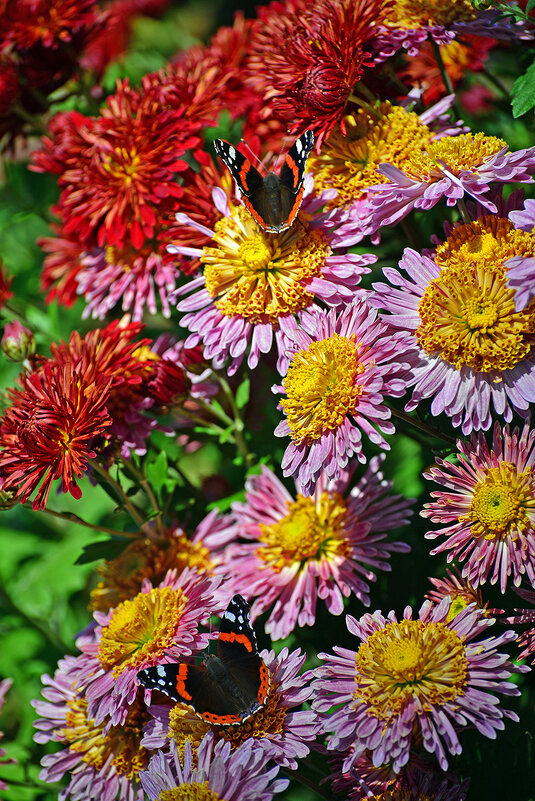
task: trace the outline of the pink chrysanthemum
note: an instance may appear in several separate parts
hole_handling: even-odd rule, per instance
[[[515,256],[527,257],[535,254],[535,239],[526,232],[518,230],[504,217],[487,215],[472,222],[456,226],[431,256],[419,254],[407,247],[399,266],[408,276],[388,267],[383,273],[390,283],[373,284],[375,292],[369,300],[372,304],[389,312],[387,319],[393,326],[409,334],[419,351],[420,360],[413,372],[413,394],[406,408],[410,412],[425,398],[432,398],[431,413],[437,415],[444,412],[467,435],[471,430],[488,429],[492,423],[491,407],[509,423],[514,410],[526,417],[530,402],[535,401],[535,351],[533,347],[535,312],[533,305],[518,313],[514,307],[514,292],[506,283],[508,260]]]
[[[310,673],[298,675],[307,656],[298,649],[290,653],[287,648],[283,648],[277,656],[271,651],[263,651],[261,655],[270,672],[271,684],[268,697],[264,706],[240,725],[227,727],[211,726],[182,704],[171,706],[159,704],[149,707],[154,719],[147,725],[143,745],[148,749],[165,748],[169,740],[175,740],[179,751],[183,750],[186,740],[198,744],[207,731],[212,730],[216,738],[229,741],[235,747],[252,738],[267,752],[268,756],[280,765],[293,770],[297,769],[297,760],[306,757],[310,749],[309,744],[315,740],[318,726],[316,714],[312,711],[296,709],[311,696],[311,689],[309,683]]]
[[[372,230],[377,230],[383,226],[391,226],[405,217],[413,209],[428,210],[445,197],[448,206],[452,206],[466,194],[476,199],[484,208],[493,213],[498,212],[495,204],[486,197],[493,182],[508,183],[512,181],[532,182],[531,173],[535,171],[535,147],[509,153],[506,141],[480,133],[445,137],[430,142],[424,152],[417,148],[405,162],[402,170],[388,163],[382,164],[378,171],[388,179],[387,183],[375,185],[370,193],[369,201],[371,206],[370,223]]]
[[[327,663],[316,670],[313,707],[323,718],[323,726],[328,735],[328,749],[345,750],[353,746],[342,769],[350,770],[364,751],[370,750],[375,767],[390,762],[393,770],[398,773],[409,760],[412,746],[421,742],[425,750],[435,754],[442,769],[448,768],[447,752],[454,755],[462,751],[457,732],[472,726],[487,737],[495,738],[497,731],[504,728],[504,717],[518,722],[517,714],[499,706],[496,694],[519,695],[519,689],[509,679],[513,673],[525,672],[530,669],[513,665],[497,648],[517,638],[513,631],[507,631],[497,637],[478,638],[496,620],[484,617],[481,611],[472,606],[467,607],[448,623],[446,620],[450,605],[448,598],[436,607],[426,600],[415,620],[411,608],[407,606],[399,623],[393,611],[385,618],[379,611],[365,615],[358,621],[349,614],[346,619],[349,631],[363,641],[357,651],[335,647],[335,654],[318,654]]]
[[[296,476],[305,496],[311,493],[323,469],[327,480],[338,477],[353,456],[363,463],[366,459],[362,447],[362,431],[374,443],[385,449],[390,447],[382,435],[394,433],[394,426],[389,420],[391,412],[384,402],[384,396],[399,397],[404,393],[410,376],[410,364],[414,353],[406,336],[392,330],[378,319],[375,311],[367,303],[368,294],[362,292],[340,312],[333,310],[326,312],[317,308],[300,314],[301,328],[295,334],[294,352],[282,386],[273,388],[287,396],[279,403],[287,418],[274,429],[277,436],[290,436],[292,440],[283,457],[282,468],[285,476]]]
[[[67,656],[59,662],[54,678],[45,674],[42,678],[44,700],[36,700],[32,702],[39,716],[34,725],[37,731],[33,738],[39,743],[60,742],[65,748],[42,757],[40,780],[55,784],[67,773],[71,774],[69,782],[59,797],[63,800],[82,801],[144,801],[145,797],[138,779],[139,772],[148,766],[150,754],[141,744],[143,727],[149,715],[140,695],[128,709],[124,725],[109,727],[105,732],[103,724],[98,724],[88,715],[86,699],[75,688],[76,678],[83,655],[78,657]]]
[[[161,584],[155,588],[147,579],[143,583],[142,590],[131,600],[122,602],[107,614],[95,611],[94,618],[98,624],[93,641],[77,643],[83,655],[80,659],[76,681],[79,688],[83,689],[88,703],[88,714],[98,725],[108,718],[111,725],[122,725],[139,688],[138,671],[156,664],[175,662],[180,658],[199,651],[208,645],[209,634],[198,630],[199,624],[207,621],[212,613],[220,607],[221,599],[214,597],[221,579],[186,568],[176,579],[176,571],[170,570]]]
[[[535,656],[535,608],[514,609],[519,614],[506,618],[505,622],[516,625],[520,625],[531,624],[531,627],[524,631],[520,636],[517,643],[521,651],[518,657],[520,659],[527,659]],[[535,591],[528,589],[522,588],[515,590],[520,597],[535,607]],[[532,658],[532,665],[535,661]]]
[[[379,468],[384,456],[372,458],[367,471],[343,497],[350,486],[355,466],[341,471],[338,479],[330,481],[321,473],[311,498],[298,493],[295,499],[271,471],[263,465],[261,474],[247,479],[245,502],[233,504],[235,537],[246,541],[227,546],[226,558],[236,591],[246,591],[249,599],[256,599],[251,609],[252,619],[271,609],[265,628],[273,639],[286,638],[296,626],[314,625],[317,599],[323,600],[331,614],[340,615],[344,608],[344,599],[354,594],[364,605],[369,605],[369,583],[377,580],[373,569],[390,570],[389,559],[392,552],[408,552],[411,548],[403,542],[385,542],[386,532],[408,523],[410,501],[388,493],[393,484],[384,480]]]
[[[501,593],[505,592],[509,576],[518,587],[524,575],[535,585],[535,479],[532,471],[535,460],[535,432],[526,424],[521,432],[516,428],[510,433],[508,424],[503,429],[497,421],[494,426],[492,449],[489,448],[483,434],[473,435],[470,442],[458,441],[458,465],[438,458],[437,465],[423,475],[448,489],[431,493],[436,500],[427,504],[421,514],[436,523],[447,524],[444,529],[426,532],[427,539],[446,538],[431,554],[448,552],[448,562],[455,558],[465,563],[461,574],[476,588],[490,579],[491,585],[499,582]]]
[[[214,246],[201,249],[169,245],[169,251],[200,258],[204,272],[175,293],[176,297],[190,296],[178,303],[178,310],[185,313],[180,322],[193,333],[185,342],[189,346],[203,341],[205,357],[220,368],[230,356],[229,374],[235,373],[250,346],[247,363],[250,368],[256,367],[261,354],[269,352],[275,339],[280,370],[286,369],[288,351],[291,347],[291,337],[297,326],[296,314],[311,306],[315,298],[331,306],[351,301],[362,275],[369,272],[368,266],[376,260],[376,256],[334,252],[340,247],[337,229],[344,216],[338,209],[324,214],[318,213],[323,200],[306,197],[299,216],[292,226],[279,234],[267,233],[260,228],[242,205],[231,205],[222,188],[216,187],[213,193],[214,203],[223,215],[211,231],[184,214],[177,214],[177,221],[211,237]]]
[[[486,616],[495,616],[503,614],[504,610],[500,608],[489,608],[488,602],[483,602],[481,590],[476,590],[467,579],[463,578],[458,568],[454,565],[452,569],[447,569],[445,578],[430,577],[429,579],[434,589],[425,594],[425,598],[437,605],[442,602],[445,597],[449,597],[450,607],[446,621],[451,620],[463,609],[470,604],[474,604],[483,611]]]
[[[140,774],[141,784],[151,801],[169,797],[213,800],[220,799],[227,801],[271,801],[274,795],[286,789],[289,783],[288,779],[276,779],[279,770],[278,765],[267,771],[266,767],[270,752],[256,746],[251,738],[233,751],[229,742],[220,741],[214,744],[213,733],[205,734],[194,754],[189,742],[185,743],[184,756],[180,758],[174,740],[170,745],[170,753],[166,754],[160,751],[151,759],[148,769]]]

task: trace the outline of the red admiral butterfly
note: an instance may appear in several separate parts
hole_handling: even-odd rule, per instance
[[[278,233],[290,227],[293,223],[300,207],[304,191],[303,181],[307,160],[315,141],[312,130],[307,130],[296,140],[288,153],[279,175],[270,171],[263,177],[252,165],[249,160],[232,145],[224,140],[214,139],[215,151],[229,169],[242,195],[243,203],[260,227],[265,231]]]
[[[165,693],[174,701],[184,703],[192,707],[198,716],[210,724],[223,726],[240,724],[258,711],[266,702],[271,684],[270,673],[258,652],[255,634],[249,620],[249,605],[243,597],[237,594],[231,600],[221,620],[218,638],[218,655],[205,654],[202,665],[193,665],[182,663],[167,663],[139,671],[137,677],[142,685],[152,690],[156,689]]]

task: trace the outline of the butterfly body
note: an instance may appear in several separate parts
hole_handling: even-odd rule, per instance
[[[304,192],[303,183],[307,160],[313,146],[314,141],[313,132],[308,129],[294,143],[287,155],[279,175],[274,172],[268,172],[263,178],[247,158],[228,142],[216,138],[214,145],[217,154],[229,169],[240,191],[244,205],[262,229],[269,232],[278,233],[289,228],[293,223],[299,210]]]
[[[222,618],[218,638],[218,654],[205,654],[202,665],[179,663],[168,663],[145,669],[138,673],[138,679],[145,687],[162,691],[175,701],[188,704],[200,718],[211,724],[224,726],[240,724],[257,712],[266,702],[271,684],[269,671],[257,650],[256,638],[248,616],[248,604],[241,595],[235,595],[229,604]]]

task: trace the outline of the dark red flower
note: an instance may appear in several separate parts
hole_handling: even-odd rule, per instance
[[[389,0],[294,0],[284,3],[276,1],[260,9],[250,35],[250,54],[247,65],[247,77],[252,88],[263,97],[265,105],[290,126],[291,131],[299,133],[308,128],[314,129],[318,151],[322,141],[337,123],[343,124],[343,112],[349,96],[364,72],[364,68],[373,64],[368,45],[389,7]]]
[[[0,422],[0,485],[2,490],[12,490],[23,503],[38,488],[33,504],[34,509],[45,507],[53,480],[61,479],[63,490],[79,500],[82,494],[75,478],[81,478],[87,467],[89,458],[94,458],[95,452],[90,445],[96,438],[105,434],[112,421],[107,411],[108,392],[111,381],[104,376],[98,376],[96,381],[87,378],[69,362],[62,364],[45,363],[37,372],[23,374],[19,380],[20,389],[7,391],[12,404],[4,413]]]
[[[10,109],[12,104],[19,92],[19,78],[17,68],[15,62],[8,56],[0,56],[0,115],[6,114]]]
[[[119,83],[115,94],[109,97],[100,117],[79,119],[81,115],[72,118],[64,133],[57,125],[52,128],[54,138],[43,140],[43,149],[34,154],[34,170],[59,172],[58,180],[63,189],[57,211],[64,221],[64,232],[68,235],[73,233],[81,242],[122,248],[127,241],[135,248],[141,248],[146,241],[155,237],[161,221],[169,218],[181,191],[177,183],[177,173],[188,166],[181,158],[188,149],[198,145],[200,123],[185,119],[185,108],[163,108],[159,99],[159,91],[136,92],[126,83]]]
[[[7,2],[2,17],[1,37],[4,43],[10,45],[17,51],[29,50],[37,45],[52,49],[60,49],[66,43],[75,43],[79,47],[81,43],[81,37],[85,39],[92,30],[97,20],[98,5],[96,0],[16,0],[16,2]]]
[[[157,407],[164,411],[176,404],[180,404],[187,396],[191,383],[182,367],[169,359],[161,358],[152,362],[152,373],[147,385],[147,393],[154,401]]]
[[[10,289],[13,278],[6,273],[2,262],[0,259],[0,310],[10,298],[13,297],[13,293]]]

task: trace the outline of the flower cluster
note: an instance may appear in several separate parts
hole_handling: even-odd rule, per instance
[[[43,674],[34,738],[45,749],[40,780],[60,784],[63,801],[270,800],[295,781],[352,799],[464,801],[470,777],[454,760],[479,734],[490,739],[519,719],[512,707],[526,684],[529,667],[515,664],[506,648],[518,640],[520,660],[535,655],[534,611],[516,608],[515,591],[529,606],[535,598],[535,431],[530,418],[535,388],[535,147],[516,128],[507,139],[495,123],[472,130],[496,96],[502,58],[512,69],[514,47],[535,37],[530,5],[506,3],[502,15],[471,0],[271,0],[206,40],[175,52],[174,37],[188,15],[165,0],[0,1],[0,134],[4,151],[29,161],[28,186],[37,188],[47,223],[31,229],[45,258],[26,283],[18,255],[0,266],[1,347],[11,370],[0,417],[0,506],[16,514],[47,514],[57,525],[44,550],[80,522],[89,540],[77,563],[99,560],[85,586],[87,599],[64,599],[76,649]],[[48,623],[8,596],[8,614],[46,635]],[[21,179],[16,222],[31,193]],[[167,14],[154,28],[135,19]],[[50,321],[32,295],[42,291]],[[497,618],[513,627],[489,634]],[[54,492],[71,495],[61,509]]]

